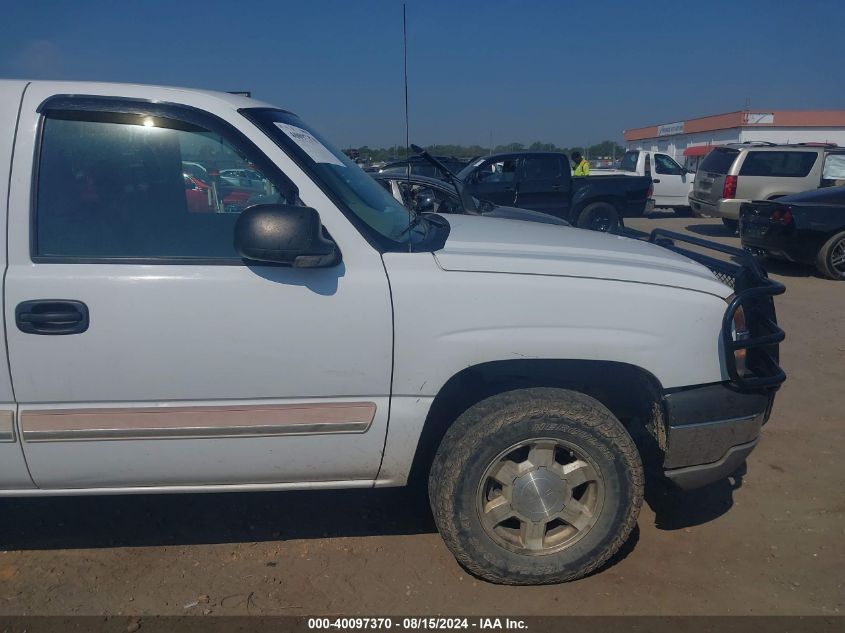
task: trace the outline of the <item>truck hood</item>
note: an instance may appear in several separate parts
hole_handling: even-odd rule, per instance
[[[433,253],[438,265],[447,271],[529,274],[605,279],[677,287],[713,294],[723,298],[729,296],[732,290],[717,280],[710,270],[698,263],[657,245],[634,239],[571,227],[505,219],[450,214],[448,221],[451,228],[445,247]]]

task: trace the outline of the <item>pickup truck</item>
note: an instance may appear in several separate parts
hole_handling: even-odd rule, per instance
[[[624,217],[639,217],[651,208],[652,182],[650,176],[634,177],[614,175],[602,175],[583,177],[573,177],[569,161],[565,154],[554,152],[520,152],[498,154],[482,157],[473,161],[457,174],[472,196],[505,207],[517,207],[547,213],[561,218],[578,227],[594,230],[615,232]]]
[[[654,206],[660,208],[672,208],[676,214],[682,217],[687,217],[691,215],[691,211],[688,196],[692,190],[695,174],[680,165],[670,156],[664,153],[645,150],[627,150],[623,156],[618,169],[596,169],[593,173],[607,175],[611,174],[641,176],[648,176],[652,179]]]
[[[4,331],[0,377],[0,497],[385,487],[425,483],[438,529],[461,565],[479,577],[499,583],[532,584],[573,580],[601,567],[628,538],[643,500],[643,458],[632,437],[647,438],[656,449],[648,463],[684,489],[727,477],[756,445],[784,375],[776,359],[783,333],[776,324],[773,296],[784,290],[735,249],[672,233],[653,233],[650,243],[563,226],[466,215],[413,214],[294,113],[232,94],[140,85],[9,80],[0,82],[0,157],[2,220]],[[186,197],[183,163],[199,163],[209,175],[224,169],[253,169],[267,182],[264,195],[244,208],[212,202],[213,212],[193,210]],[[681,248],[683,238],[736,255],[741,265]]]

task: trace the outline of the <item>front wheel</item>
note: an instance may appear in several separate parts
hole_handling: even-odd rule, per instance
[[[429,494],[437,527],[454,556],[470,572],[493,583],[525,585],[555,583],[577,579],[600,567],[623,545],[635,524],[643,500],[643,473],[640,457],[630,435],[612,413],[597,401],[581,393],[561,389],[535,388],[511,391],[488,398],[467,410],[449,429],[435,456],[429,480]]]
[[[605,202],[595,202],[586,206],[579,215],[576,223],[577,227],[603,232],[617,233],[620,228],[620,218],[616,209],[612,204]]]

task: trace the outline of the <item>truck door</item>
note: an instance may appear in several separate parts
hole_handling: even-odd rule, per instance
[[[20,433],[17,426],[16,406],[12,386],[8,363],[0,363],[0,490],[35,488],[27,470],[21,446]],[[0,96],[0,173],[9,174],[20,100],[27,82],[23,81],[4,81],[2,96]],[[2,205],[1,217],[5,215],[9,178],[0,178],[0,205]],[[0,260],[5,268],[7,242],[4,235],[0,242]],[[7,353],[5,338],[0,341],[0,359],[5,360]],[[5,220],[4,227],[0,232],[5,233]]]
[[[517,187],[517,177],[519,160],[515,158],[493,158],[483,162],[473,171],[468,180],[468,185],[472,194],[479,199],[489,201],[500,206],[513,206],[516,197]]]
[[[249,125],[241,132],[222,117],[237,118],[234,110],[212,114],[198,109],[117,98],[51,97],[35,84],[24,101],[19,138],[16,146],[9,219],[10,249],[5,294],[8,345],[26,457],[35,484],[49,489],[373,480],[379,468],[386,428],[391,366],[392,317],[386,276],[380,257],[351,226],[339,222],[344,217],[280,149]],[[297,203],[302,186],[341,251],[343,262],[327,269],[259,265],[242,260],[234,253],[232,228],[242,208],[257,202]],[[208,175],[209,210],[193,211],[186,200],[183,162],[201,164]],[[255,169],[267,183],[264,192],[238,187],[215,176],[221,169]]]
[[[675,160],[666,154],[654,153],[653,177],[655,206],[662,207],[689,206],[688,197],[691,190],[692,176],[685,171]]]
[[[569,166],[563,157],[551,154],[529,156],[523,157],[515,206],[547,213],[565,218],[567,217],[571,196],[571,176]]]

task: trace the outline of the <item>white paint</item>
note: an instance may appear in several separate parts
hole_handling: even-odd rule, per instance
[[[727,380],[719,334],[729,289],[701,265],[659,247],[634,240],[572,228],[468,216],[450,216],[450,240],[437,254],[393,252],[381,257],[289,156],[236,111],[263,104],[232,95],[135,85],[34,82],[25,96],[11,179],[5,300],[7,323],[14,323],[14,307],[22,300],[58,297],[85,301],[91,310],[91,325],[86,334],[58,337],[26,335],[8,326],[9,357],[21,410],[89,407],[262,404],[325,401],[376,401],[377,415],[368,433],[327,436],[55,442],[24,446],[32,472],[46,494],[269,489],[403,484],[431,401],[450,378],[467,367],[492,361],[529,358],[603,360],[632,364],[652,374],[665,389]],[[30,260],[29,210],[38,104],[54,94],[112,95],[182,104],[210,112],[237,127],[297,185],[304,202],[315,209],[342,253],[343,264],[328,269],[299,269],[263,266],[36,264]],[[20,468],[0,471],[0,484],[26,495]],[[15,109],[23,84],[5,83],[0,90],[7,111]],[[9,129],[0,136],[8,152]],[[377,474],[384,448],[384,470]]]
[[[621,175],[642,176],[646,175],[646,161],[650,165],[652,180],[654,206],[666,208],[689,207],[688,196],[692,189],[694,178],[694,173],[679,173],[681,164],[667,153],[647,150],[628,150],[628,152],[637,152],[636,163],[632,171],[624,171],[620,169],[596,169],[594,174],[617,174]],[[675,173],[667,173],[663,168],[667,160],[674,165]],[[663,157],[663,160],[655,160],[656,157]]]

